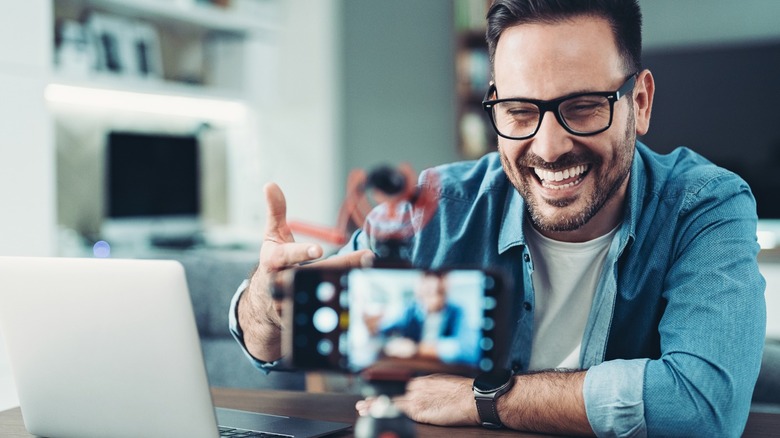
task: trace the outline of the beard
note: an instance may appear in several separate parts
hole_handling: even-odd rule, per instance
[[[574,231],[588,223],[604,206],[620,188],[629,175],[634,152],[636,136],[633,105],[629,105],[630,110],[625,133],[621,138],[614,141],[612,145],[612,155],[607,159],[594,153],[589,149],[583,147],[581,151],[565,153],[553,163],[546,162],[539,156],[529,152],[519,157],[513,165],[499,145],[499,153],[503,168],[510,181],[526,202],[530,218],[537,229],[543,232],[557,232]],[[536,178],[531,168],[539,168],[554,171],[568,168],[589,162],[590,167],[585,177],[595,180],[593,189],[589,192],[567,198],[557,199],[546,199],[533,192],[537,182],[530,180]],[[545,214],[541,204],[557,208],[554,214]],[[584,203],[578,208],[573,206],[582,199]]]

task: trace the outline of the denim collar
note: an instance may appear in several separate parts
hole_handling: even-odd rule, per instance
[[[621,252],[632,242],[636,240],[636,229],[642,207],[644,196],[642,194],[647,192],[647,173],[645,170],[645,161],[643,156],[649,149],[641,142],[637,141],[635,145],[634,157],[631,168],[631,173],[629,177],[629,184],[626,196],[626,202],[624,206],[624,214],[623,221],[617,236]]]
[[[501,254],[513,247],[519,245],[525,245],[525,238],[523,230],[523,225],[526,209],[525,201],[512,184],[508,182],[508,187],[504,205],[498,240],[498,253]]]

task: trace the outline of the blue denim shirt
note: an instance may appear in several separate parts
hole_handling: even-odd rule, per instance
[[[757,268],[756,204],[747,184],[734,174],[717,167],[688,149],[680,148],[667,155],[659,155],[637,141],[622,223],[610,247],[582,340],[580,366],[587,370],[583,392],[588,419],[597,436],[740,436],[746,422],[761,359],[766,321],[764,281]],[[413,238],[411,255],[414,266],[429,268],[476,265],[503,271],[512,282],[517,304],[515,333],[509,363],[518,373],[528,369],[534,323],[533,261],[522,230],[526,204],[505,176],[497,154],[492,153],[477,161],[444,165],[433,169],[440,179],[439,205],[431,220]],[[359,230],[344,250],[372,247],[371,237]],[[428,180],[429,170],[419,177],[422,183]],[[233,321],[232,330],[240,341],[238,328]],[[236,295],[231,313],[234,319]]]

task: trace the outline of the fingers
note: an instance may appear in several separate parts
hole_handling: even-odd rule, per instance
[[[397,407],[400,403],[402,406],[405,401],[404,396],[396,396],[392,398],[392,402],[385,396],[381,396],[377,397],[368,397],[362,400],[357,401],[355,405],[356,410],[360,416],[372,415],[372,407],[378,405],[375,409],[376,410],[375,414],[383,414],[386,410],[388,403],[394,403]]]
[[[357,401],[355,407],[356,410],[360,416],[364,416],[369,415],[370,411],[370,407],[374,400],[374,398],[370,397],[369,398],[362,400]]]
[[[321,246],[309,243],[295,243],[273,244],[272,242],[266,241],[261,249],[261,265],[265,271],[271,272],[295,266],[299,264],[320,258],[323,254],[323,250]]]
[[[349,253],[347,254],[330,257],[312,264],[312,266],[315,266],[319,268],[352,268],[369,267],[372,265],[374,258],[374,253],[370,250],[366,249]]]
[[[261,284],[270,285],[270,277],[280,271],[308,262],[318,259],[323,256],[323,250],[320,245],[308,243],[296,243],[286,219],[286,202],[283,192],[277,184],[271,182],[264,186],[267,208],[267,216],[264,240],[260,253],[260,265],[254,276],[261,280]],[[373,254],[369,249],[348,254],[329,258],[323,261],[317,262],[318,266],[329,268],[347,268],[366,267],[371,265],[373,260]]]

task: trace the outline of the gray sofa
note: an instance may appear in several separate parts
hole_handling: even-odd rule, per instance
[[[257,369],[248,361],[243,352],[228,330],[228,312],[230,301],[237,287],[257,263],[257,252],[207,251],[198,250],[171,253],[169,257],[180,261],[185,269],[208,375],[211,386],[241,388],[263,388],[301,390],[305,389],[305,377],[303,373],[291,372],[274,372],[267,375]]]

